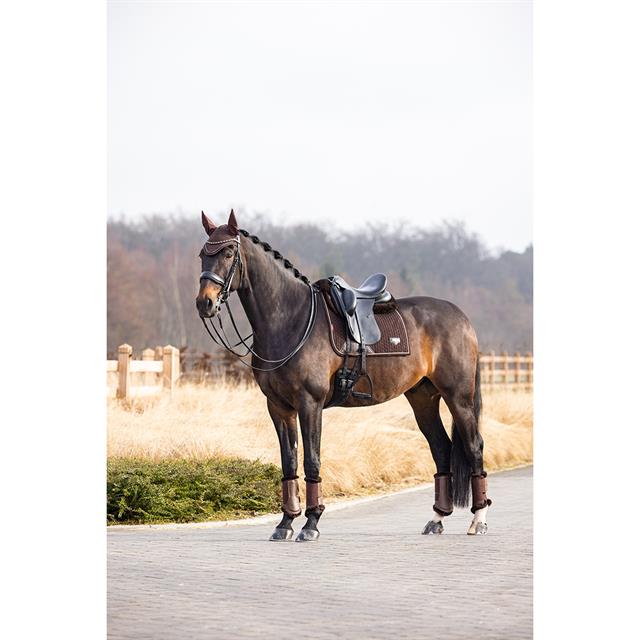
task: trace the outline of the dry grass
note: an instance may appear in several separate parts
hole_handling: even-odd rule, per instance
[[[181,458],[201,458],[218,455],[235,456],[279,464],[279,448],[274,428],[267,412],[265,398],[256,386],[239,386],[222,382],[214,387],[190,385],[179,388],[172,399],[162,396],[134,402],[128,405],[112,400],[108,400],[108,455],[115,457],[142,457],[152,459]],[[328,496],[354,495],[432,480],[435,469],[426,441],[418,429],[409,405],[403,396],[382,405],[358,409],[334,408],[323,413],[322,472],[324,493]],[[496,391],[484,393],[484,410],[481,426],[485,444],[485,465],[488,470],[497,470],[532,462],[532,393]],[[450,415],[443,409],[443,420],[449,429]]]

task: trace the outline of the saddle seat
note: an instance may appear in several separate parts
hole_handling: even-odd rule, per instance
[[[351,339],[362,345],[371,345],[377,343],[381,338],[381,332],[375,319],[373,308],[376,303],[391,301],[392,296],[386,289],[387,279],[384,273],[371,274],[358,288],[350,286],[342,277],[336,275],[329,278],[331,285],[331,294],[336,307],[340,310],[347,323]]]
[[[354,292],[358,298],[366,299],[373,298],[386,298],[383,300],[378,300],[378,302],[383,302],[388,301],[391,297],[390,293],[386,290],[387,279],[385,274],[377,273],[369,276],[365,280],[358,288],[353,287],[346,282],[342,277],[336,275],[331,278],[332,282],[338,285],[342,290]]]

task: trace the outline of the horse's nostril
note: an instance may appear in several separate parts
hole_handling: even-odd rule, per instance
[[[213,306],[213,302],[211,298],[207,297],[206,300],[206,308],[207,312],[211,311],[211,310]]]

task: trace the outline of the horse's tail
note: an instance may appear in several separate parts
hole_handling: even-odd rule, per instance
[[[454,505],[460,507],[466,507],[469,502],[471,471],[471,466],[465,452],[463,440],[454,421],[452,425],[452,444],[451,461],[452,483],[452,496]],[[475,420],[475,428],[479,430],[479,420],[482,407],[479,355],[476,362],[475,385],[474,390],[473,409]]]

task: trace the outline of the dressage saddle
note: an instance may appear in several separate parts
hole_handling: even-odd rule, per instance
[[[351,395],[357,399],[371,400],[373,396],[373,384],[366,367],[366,347],[377,343],[381,338],[381,331],[374,316],[374,304],[392,301],[392,296],[386,289],[387,279],[384,274],[378,273],[370,276],[357,288],[351,286],[342,277],[335,275],[328,279],[332,301],[345,321],[347,343],[345,347],[343,366],[336,372],[334,380],[334,389],[332,397],[327,407],[343,404]],[[352,367],[349,366],[349,356],[351,352],[349,340],[357,344],[357,354]],[[357,382],[364,377],[369,391],[358,391],[354,388]]]
[[[341,277],[336,275],[329,278],[331,285],[331,293],[334,303],[345,319],[351,339],[360,345],[371,345],[377,343],[381,338],[381,332],[375,319],[373,308],[375,304],[391,300],[392,296],[386,289],[387,279],[385,274],[379,273],[370,276],[357,288],[351,286]]]

